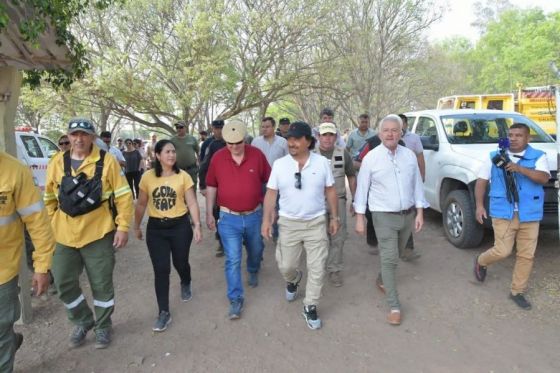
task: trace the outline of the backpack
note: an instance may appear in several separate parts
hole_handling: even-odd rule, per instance
[[[94,176],[88,180],[86,174],[82,172],[75,176],[72,176],[71,167],[70,151],[66,151],[64,155],[64,174],[59,190],[58,200],[59,202],[59,208],[68,215],[73,217],[85,214],[98,208],[102,202],[102,173],[106,151],[100,149],[100,158],[96,163]]]

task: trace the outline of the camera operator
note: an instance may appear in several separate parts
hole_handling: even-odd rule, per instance
[[[524,296],[532,266],[538,238],[539,223],[543,216],[544,191],[542,186],[551,178],[545,153],[528,145],[530,137],[530,131],[527,125],[515,122],[509,129],[509,150],[506,151],[507,145],[501,146],[502,150],[493,151],[480,169],[475,188],[476,210],[477,221],[482,224],[483,218],[487,218],[487,213],[483,203],[487,185],[490,180],[489,205],[495,239],[494,246],[476,257],[474,267],[474,274],[477,280],[481,282],[485,280],[488,266],[509,256],[515,242],[517,251],[511,286],[510,298],[521,308],[529,310],[531,305]]]

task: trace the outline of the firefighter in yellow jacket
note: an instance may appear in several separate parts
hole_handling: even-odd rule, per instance
[[[68,131],[71,147],[69,151],[57,154],[48,165],[44,199],[55,237],[56,245],[53,259],[52,272],[59,297],[66,307],[69,320],[76,326],[70,337],[70,347],[77,347],[83,344],[89,329],[94,329],[96,340],[95,348],[105,348],[111,343],[111,317],[114,307],[113,273],[115,262],[115,249],[124,247],[128,240],[128,231],[132,217],[132,196],[131,191],[118,163],[113,156],[99,149],[95,144],[95,130],[91,120],[82,118],[76,118],[69,121]],[[84,266],[91,286],[95,316],[89,307],[79,284],[79,278]],[[108,202],[113,194],[117,213],[114,219]]]
[[[0,372],[11,372],[13,368],[14,356],[23,339],[22,335],[13,331],[13,324],[20,318],[20,308],[18,296],[18,275],[24,242],[24,226],[26,226],[36,248],[33,254],[34,273],[33,278],[33,287],[38,296],[48,289],[49,281],[48,270],[50,269],[54,245],[54,241],[47,214],[42,201],[39,190],[35,185],[30,170],[16,159],[5,153],[0,151],[0,235],[1,239],[0,248]]]

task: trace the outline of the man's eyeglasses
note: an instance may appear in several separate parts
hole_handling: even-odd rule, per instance
[[[183,129],[187,127],[180,125],[179,125],[174,128],[179,129]]]
[[[58,143],[59,146],[68,145],[71,143],[68,141],[62,141]]]
[[[132,145],[132,142],[126,142],[126,145]]]
[[[228,145],[233,145],[231,146],[235,145],[239,145],[243,143],[243,140],[235,143],[227,142]]]
[[[294,187],[301,190],[302,188],[302,176],[301,172],[296,172],[294,175],[296,180],[295,183]]]

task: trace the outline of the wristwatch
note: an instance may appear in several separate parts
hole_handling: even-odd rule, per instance
[[[331,220],[335,220],[340,221],[340,217],[338,216],[331,216],[330,218]]]

